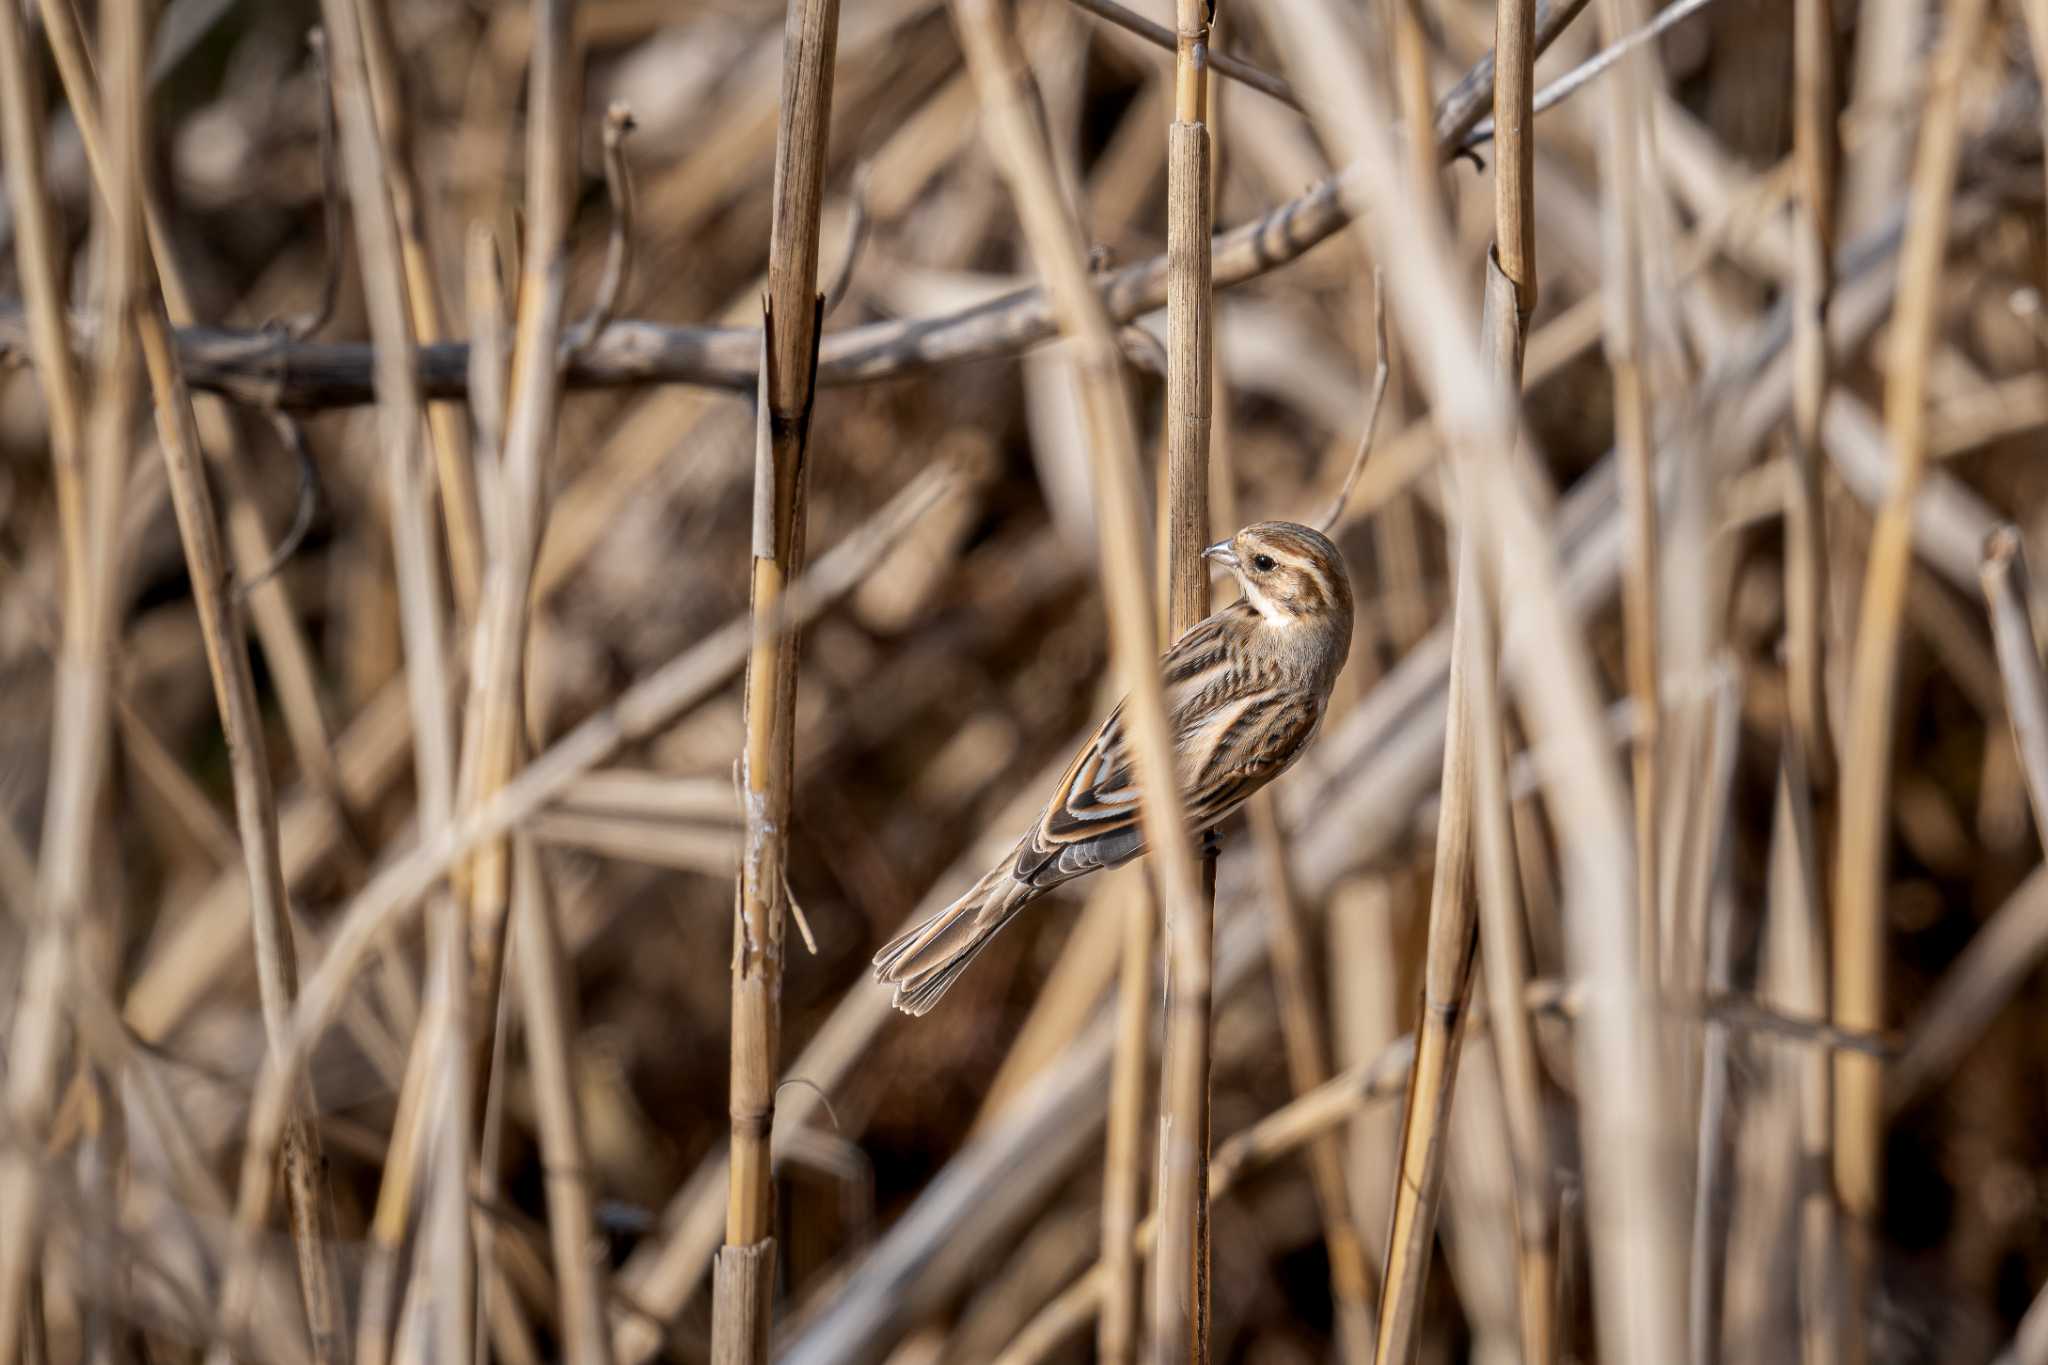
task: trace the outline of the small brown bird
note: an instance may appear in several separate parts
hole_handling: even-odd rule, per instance
[[[1342,558],[1331,540],[1316,530],[1289,522],[1261,522],[1205,549],[1203,555],[1236,575],[1243,598],[1197,623],[1170,646],[1161,661],[1169,726],[1191,829],[1212,839],[1215,826],[1306,752],[1320,725],[1332,686],[1347,657],[1353,626],[1352,596]],[[874,958],[877,979],[894,987],[893,1005],[911,1015],[925,1014],[1001,928],[1024,907],[1060,884],[1099,869],[1120,865],[1145,852],[1135,762],[1120,703],[1073,761],[1041,815],[1009,855],[954,903],[885,946]]]

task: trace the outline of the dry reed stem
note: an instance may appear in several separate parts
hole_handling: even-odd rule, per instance
[[[438,344],[447,335],[435,265],[428,243],[426,209],[413,156],[414,144],[391,22],[391,0],[366,0],[360,5],[362,54],[371,97],[389,164],[388,188],[415,337],[420,345]],[[481,587],[483,547],[474,466],[459,414],[448,404],[427,405],[426,430],[438,477],[451,583],[460,615],[466,620],[475,612]]]
[[[581,54],[574,35],[574,5],[567,0],[549,0],[536,7],[528,115],[524,249],[503,426],[503,447],[493,451],[482,577],[476,607],[458,799],[468,809],[493,795],[516,768],[522,754],[525,679],[535,558],[544,528],[543,492],[559,419],[569,228],[576,186],[577,121],[581,105]],[[490,1045],[502,984],[502,947],[510,901],[508,846],[501,839],[484,844],[468,863],[466,882],[468,1046],[475,1062],[475,1096],[480,1100],[490,1076]],[[454,501],[444,477],[444,501]]]
[[[2018,528],[2006,524],[1995,530],[1985,544],[1981,577],[2006,696],[2007,711],[2038,835],[2044,848],[2048,848],[2048,675],[2044,670],[2029,616],[2030,583]]]
[[[794,738],[799,636],[776,626],[787,586],[804,565],[808,452],[823,301],[818,291],[819,232],[839,18],[839,0],[789,0],[785,25],[757,422],[751,595],[754,635],[745,684],[746,739],[739,772],[744,794],[745,838],[733,928],[729,1188],[725,1249],[718,1255],[712,1342],[713,1360],[723,1365],[766,1361],[775,1265],[771,1141],[780,1059],[780,1002],[788,893],[785,872],[794,770]]]
[[[1582,1068],[1607,1080],[1587,1093],[1582,1114],[1595,1236],[1596,1306],[1603,1352],[1617,1359],[1676,1360],[1680,1349],[1678,1255],[1668,1192],[1676,1188],[1656,1135],[1659,1077],[1647,1014],[1631,984],[1626,801],[1609,761],[1589,660],[1558,580],[1548,516],[1513,460],[1516,424],[1492,387],[1459,382],[1483,366],[1473,332],[1477,312],[1467,304],[1441,231],[1423,204],[1396,197],[1379,201],[1365,223],[1381,258],[1404,262],[1391,279],[1396,315],[1409,329],[1418,371],[1479,514],[1469,532],[1479,537],[1508,612],[1546,645],[1516,677],[1516,697],[1530,734],[1561,754],[1552,781],[1569,784],[1552,808],[1572,812],[1558,822],[1577,893],[1565,930],[1573,968],[1599,984],[1601,1009],[1577,1038]],[[1378,91],[1354,59],[1329,7],[1314,0],[1289,0],[1275,33],[1291,77],[1324,115],[1320,126],[1331,146],[1363,159],[1370,183],[1401,184],[1403,172]]]
[[[1213,218],[1212,161],[1208,121],[1212,0],[1178,0],[1173,119],[1167,141],[1168,357],[1166,405],[1167,459],[1165,474],[1166,640],[1174,640],[1210,614],[1209,571],[1201,551],[1210,542],[1209,457],[1213,395],[1211,231]],[[1199,893],[1191,900],[1166,897],[1166,1030],[1161,1059],[1157,1202],[1167,1235],[1151,1281],[1151,1359],[1161,1365],[1209,1360],[1210,1266],[1208,1188],[1215,866],[1206,858]]]
[[[1000,300],[936,316],[871,323],[835,333],[820,346],[817,381],[824,386],[864,384],[973,359],[1012,354],[1052,338],[1060,330],[1052,297],[1044,288],[1027,288]],[[374,351],[366,344],[279,342],[265,334],[217,328],[185,328],[179,332],[180,359],[191,386],[261,405],[305,409],[357,405],[373,398]],[[571,388],[669,383],[698,384],[750,392],[759,384],[759,328],[671,326],[620,318],[568,369],[563,382]],[[1212,237],[1212,278],[1217,289],[1233,286],[1282,268],[1350,223],[1353,200],[1366,183],[1360,167],[1349,166],[1251,221]],[[1490,51],[1439,101],[1434,122],[1436,155],[1446,161],[1457,156],[1489,103],[1494,66]],[[1112,320],[1120,324],[1165,305],[1169,264],[1163,255],[1095,277],[1092,282]],[[468,382],[468,344],[445,342],[421,348],[416,369],[423,393],[432,398],[462,397]],[[1539,56],[1591,0],[1548,0],[1537,7],[1536,46]],[[21,323],[0,310],[0,351],[20,349]]]
[[[286,723],[294,754],[307,778],[330,801],[354,845],[353,819],[332,754],[332,738],[321,707],[316,664],[281,581],[266,569],[275,562],[258,508],[236,480],[242,444],[236,422],[223,399],[209,395],[194,402],[202,449],[212,451],[226,479],[229,544]],[[122,183],[109,172],[99,116],[99,100],[75,6],[62,0],[41,0],[40,9],[54,60],[95,187]],[[139,185],[146,236],[151,248],[157,281],[172,327],[185,330],[197,320],[194,293],[165,226],[152,184],[146,179]],[[330,235],[322,289],[324,302],[309,322],[328,310],[339,275],[339,239]],[[302,341],[312,328],[295,324],[290,337]],[[338,217],[338,205],[332,205],[329,218]]]
[[[44,1192],[38,1154],[58,1093],[66,1049],[64,1002],[74,983],[108,966],[101,948],[118,942],[118,908],[97,905],[92,852],[108,767],[110,707],[109,654],[115,635],[122,553],[117,530],[121,494],[131,454],[131,421],[138,374],[130,320],[144,284],[143,226],[126,197],[105,207],[100,222],[105,249],[98,302],[99,342],[90,415],[68,426],[84,443],[71,451],[53,442],[64,568],[62,642],[55,666],[55,708],[40,864],[41,919],[31,934],[7,1048],[6,1117],[24,1138],[0,1151],[0,1204],[10,1212],[0,1227],[0,1365],[10,1365],[47,1338],[39,1270]],[[103,15],[101,67],[110,82],[111,160],[133,182],[142,168],[141,70],[144,20],[139,4],[121,2]],[[41,260],[25,240],[19,250],[24,269],[40,273],[34,290],[47,304],[63,296],[54,240],[46,236]],[[14,168],[23,143],[39,135],[32,115],[24,122],[7,101],[9,183],[34,175],[39,159]],[[3,77],[33,99],[24,43],[9,41],[14,65]],[[46,343],[64,324],[39,308],[38,333]],[[61,377],[51,394],[60,402],[70,387]]]
[[[983,111],[983,131],[1020,212],[1027,239],[1067,336],[1087,416],[1090,462],[1097,502],[1102,575],[1110,614],[1112,655],[1124,687],[1143,801],[1141,819],[1160,889],[1163,915],[1171,942],[1180,925],[1191,927],[1170,959],[1171,988],[1187,1009],[1201,1001],[1200,1031],[1206,1036],[1209,987],[1206,965],[1189,938],[1208,921],[1201,877],[1187,833],[1184,803],[1177,785],[1157,661],[1136,480],[1136,439],[1113,329],[1086,270],[1086,245],[1068,212],[1027,92],[1027,77],[1006,10],[994,0],[954,0],[953,11]],[[1196,1281],[1202,1227],[1200,1183],[1206,1164],[1202,1133],[1188,1131],[1206,1105],[1206,1053],[1180,1052],[1190,1073],[1198,1060],[1202,1071],[1175,1084],[1161,1121],[1161,1205],[1176,1248],[1154,1289],[1155,1351],[1161,1349],[1161,1318],[1171,1318],[1179,1356],[1201,1345],[1200,1284]],[[1158,1300],[1167,1289],[1179,1299],[1168,1313]],[[1192,1037],[1191,1023],[1169,1025],[1173,1033]]]
[[[1558,1353],[1556,1237],[1557,1218],[1542,1100],[1542,1083],[1531,1021],[1522,1004],[1530,971],[1505,767],[1505,725],[1501,710],[1493,624],[1483,601],[1473,615],[1468,640],[1477,662],[1468,679],[1473,733],[1476,869],[1483,968],[1513,1168],[1518,1301],[1522,1359],[1530,1365],[1550,1365]],[[1500,0],[1496,10],[1496,85],[1495,245],[1488,258],[1481,336],[1497,383],[1510,403],[1520,402],[1528,322],[1537,301],[1533,124],[1534,11],[1530,0]]]
[[[1471,985],[1477,928],[1473,900],[1473,733],[1469,690],[1472,671],[1491,666],[1474,653],[1471,636],[1474,613],[1485,611],[1473,517],[1467,511],[1455,556],[1457,567],[1440,791],[1415,1061],[1407,1093],[1398,1153],[1374,1356],[1377,1365],[1408,1365],[1420,1348],[1424,1291],[1433,1258],[1445,1167],[1445,1146]],[[1419,217],[1433,233],[1448,231],[1445,202],[1426,123],[1429,100],[1428,53],[1417,0],[1391,0],[1391,59],[1408,152],[1397,160],[1397,169],[1406,175]]]
[[[1658,516],[1654,469],[1655,420],[1644,336],[1645,245],[1642,136],[1649,111],[1643,55],[1626,56],[1604,85],[1600,148],[1603,255],[1606,261],[1604,351],[1612,375],[1616,436],[1629,536],[1623,583],[1625,666],[1629,693],[1636,703],[1637,728],[1631,751],[1635,844],[1638,970],[1646,989],[1660,981],[1659,836],[1661,708],[1658,677]],[[1641,5],[1633,0],[1599,0],[1601,35],[1610,45],[1641,27]]]
[[[1471,672],[1490,666],[1475,653],[1471,636],[1473,617],[1485,609],[1473,519],[1468,515],[1460,540],[1444,745],[1420,1020],[1416,1032],[1416,1058],[1407,1093],[1375,1351],[1378,1365],[1405,1365],[1419,1350],[1424,1286],[1434,1250],[1435,1225],[1441,1201],[1445,1143],[1470,990],[1476,927],[1473,900],[1474,771]]]
[[[1136,1360],[1138,1343],[1140,1265],[1132,1242],[1143,1198],[1145,1087],[1151,1038],[1154,961],[1158,945],[1157,898],[1149,884],[1140,884],[1114,908],[1120,919],[1119,972],[1115,1002],[1117,1024],[1104,1143],[1101,1264],[1105,1282],[1103,1304],[1097,1327],[1097,1356],[1105,1365]]]
[[[1330,1078],[1329,1051],[1323,1033],[1322,1001],[1308,947],[1309,924],[1289,872],[1287,848],[1270,793],[1261,791],[1248,804],[1248,822],[1264,881],[1268,945],[1291,1086],[1297,1096],[1311,1092]],[[1333,1133],[1317,1139],[1307,1153],[1308,1172],[1315,1191],[1327,1252],[1339,1358],[1349,1363],[1369,1359],[1376,1298],[1366,1246],[1353,1222],[1341,1137]]]
[[[1804,752],[1806,774],[1819,788],[1831,785],[1835,763],[1826,707],[1824,612],[1827,599],[1827,547],[1822,513],[1821,428],[1830,378],[1827,320],[1832,298],[1840,151],[1836,117],[1837,89],[1834,56],[1834,0],[1796,0],[1794,7],[1794,155],[1799,177],[1794,229],[1797,248],[1793,334],[1795,385],[1792,442],[1795,476],[1786,510],[1786,651],[1793,725]]]
[[[251,925],[266,1038],[273,1049],[279,1045],[298,989],[297,955],[280,854],[277,805],[252,670],[190,399],[178,370],[168,324],[158,297],[138,298],[134,321],[153,394],[158,440],[166,467],[229,760],[243,865],[250,889]],[[284,1174],[304,1305],[316,1363],[331,1365],[349,1355],[339,1262],[333,1242],[334,1220],[311,1086],[306,1086],[283,1138]],[[110,195],[135,196],[139,221],[139,196],[131,185],[102,187]]]
[[[625,691],[614,703],[578,725],[530,763],[490,801],[422,839],[409,852],[385,866],[344,908],[320,965],[306,979],[283,1052],[267,1057],[252,1097],[226,1269],[223,1314],[231,1327],[247,1309],[241,1301],[272,1192],[272,1164],[289,1095],[319,1038],[331,1023],[375,942],[398,928],[405,916],[471,848],[527,819],[624,746],[645,739],[709,696],[745,665],[753,636],[752,624],[736,619]],[[941,465],[914,482],[803,577],[785,594],[777,628],[796,629],[858,583],[896,539],[955,482],[952,469]]]
[[[1932,67],[1912,179],[1885,393],[1885,424],[1894,459],[1891,485],[1873,530],[1855,640],[1833,914],[1833,1010],[1837,1025],[1866,1031],[1883,1025],[1885,982],[1884,888],[1889,828],[1890,763],[1896,703],[1898,650],[1913,540],[1913,509],[1925,466],[1927,370],[1935,342],[1948,224],[1959,156],[1962,75],[1986,16],[1986,0],[1950,0]],[[1844,1283],[1840,1302],[1843,1357],[1854,1365],[1868,1359],[1868,1296],[1881,1188],[1884,1120],[1881,1069],[1865,1058],[1837,1057],[1835,1065],[1835,1193],[1846,1220]]]
[[[520,839],[514,845],[515,879],[512,909],[517,990],[525,1029],[546,1182],[550,1240],[559,1292],[564,1356],[569,1365],[607,1365],[613,1357],[605,1309],[607,1293],[605,1265],[596,1248],[592,1185],[575,1088],[573,1044],[575,1023],[572,964],[563,944],[551,896],[547,896],[539,853],[530,840]]]

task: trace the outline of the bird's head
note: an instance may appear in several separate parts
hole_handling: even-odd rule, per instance
[[[1344,561],[1336,546],[1321,532],[1299,524],[1277,520],[1251,524],[1229,538],[1204,548],[1203,556],[1233,572],[1246,598],[1268,623],[1279,625],[1314,624],[1340,619],[1348,628],[1352,614],[1352,598]]]

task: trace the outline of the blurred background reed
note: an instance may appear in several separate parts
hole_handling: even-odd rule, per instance
[[[1099,420],[1021,211],[1067,214],[1116,331],[1149,526],[1170,499],[1167,300],[1170,128],[1201,108],[1213,143],[1214,377],[1206,488],[1214,536],[1261,517],[1319,521],[1379,420],[1336,526],[1360,602],[1353,654],[1317,748],[1227,835],[1216,878],[1209,1318],[1191,1331],[1208,1360],[1632,1360],[1646,1341],[1692,1361],[2048,1361],[2048,872],[2048,715],[2027,561],[2048,551],[2048,220],[2044,220],[2044,0],[1299,0],[1216,12],[1207,100],[1177,99],[1173,30],[1202,8],[1054,0],[792,4],[825,45],[825,120],[784,117],[788,15],[758,0],[5,2],[0,18],[0,693],[0,1362],[195,1360],[939,1361],[1130,1359],[1156,1337],[1142,1274],[1102,1239],[1152,1209],[1158,1037],[1141,1074],[1119,1066],[1125,1223],[1102,1216],[1116,1036],[1163,1027],[1155,977],[1117,988],[1131,915],[1153,913],[1140,867],[1071,885],[1001,936],[930,1019],[894,1016],[866,963],[907,918],[947,903],[1011,840],[1117,690],[1097,541]],[[767,1198],[727,1201],[741,864],[779,965],[745,1026],[760,1084],[778,1074]],[[801,622],[785,820],[745,781],[750,592],[773,663],[778,599]],[[1009,53],[1057,191],[1018,178],[963,32]],[[1407,1084],[1426,982],[1458,1084],[1410,1101],[1421,1206],[1394,1222]],[[713,1255],[766,1232],[765,1326],[713,1330]],[[1442,790],[1454,607],[1482,633],[1465,661],[1480,768]],[[1491,138],[1497,24],[1508,90],[1540,111]],[[1552,84],[1654,21],[1660,31],[1546,106]],[[1524,326],[1520,419],[1485,402]],[[809,416],[801,300],[826,295]],[[789,349],[757,392],[763,296]],[[1126,564],[1168,563],[1104,517]],[[762,527],[788,596],[762,600]]]

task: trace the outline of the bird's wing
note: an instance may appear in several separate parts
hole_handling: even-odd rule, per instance
[[[1162,659],[1169,725],[1190,826],[1197,832],[1214,826],[1297,757],[1314,731],[1319,707],[1288,689],[1247,685],[1246,673],[1229,656],[1234,623],[1221,614],[1203,621],[1180,638]],[[1121,864],[1145,849],[1138,822],[1139,786],[1123,702],[1118,705],[1068,767],[1039,820],[1020,845],[1012,876],[1048,886],[1097,868]]]

